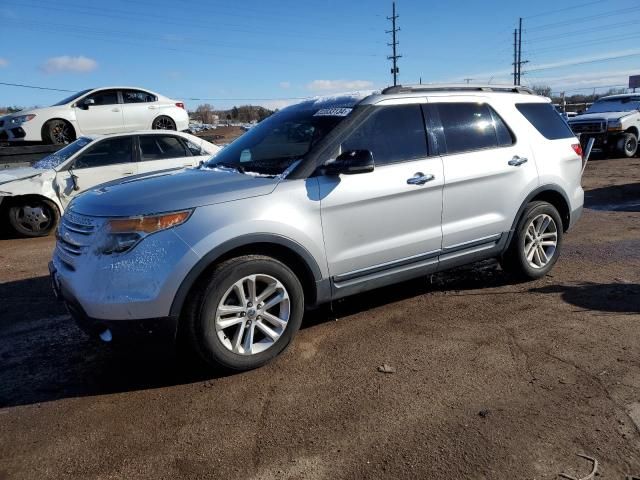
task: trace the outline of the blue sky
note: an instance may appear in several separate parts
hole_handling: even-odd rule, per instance
[[[27,84],[75,91],[94,86],[129,85],[145,87],[184,101],[192,108],[205,101],[219,108],[249,103],[278,108],[303,97],[387,86],[391,81],[387,42],[391,0],[237,0],[233,2],[212,0],[112,0],[108,1],[57,0],[53,9],[50,0],[0,0],[0,77],[0,82]],[[628,74],[640,74],[640,2],[636,0],[541,0],[529,3],[500,0],[441,2],[397,0],[401,83],[456,81],[471,77],[474,82],[511,83],[513,30],[520,16],[524,17],[523,58],[530,61],[525,67],[524,84],[550,84],[555,91],[586,92],[593,87],[627,84]],[[65,97],[67,93],[0,86],[0,105],[47,105]]]

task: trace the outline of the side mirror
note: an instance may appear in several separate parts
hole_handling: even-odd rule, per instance
[[[86,109],[88,109],[90,105],[95,105],[95,100],[91,98],[86,98],[82,103],[83,107]]]
[[[71,180],[72,182],[73,190],[75,191],[79,191],[80,189],[78,182],[78,178],[77,175],[75,175],[71,169],[69,171]]]
[[[332,162],[324,166],[324,172],[326,175],[355,174],[368,173],[373,171],[375,165],[372,152],[368,150],[350,150],[342,153]]]

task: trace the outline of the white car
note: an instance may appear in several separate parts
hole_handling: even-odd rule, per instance
[[[171,99],[149,90],[130,87],[106,87],[81,91],[49,107],[31,109],[18,112],[0,118],[0,141],[19,142],[44,142],[50,144],[68,144],[81,136],[97,134],[106,134],[151,129],[175,130],[182,131],[188,129],[189,119],[183,102]]]
[[[151,130],[123,134],[83,136],[67,146],[35,163],[32,167],[9,169],[0,172],[0,209],[8,214],[8,222],[20,234],[30,237],[46,236],[55,228],[62,213],[71,200],[79,193],[100,184],[139,174],[196,166],[216,154],[221,148],[188,133]]]

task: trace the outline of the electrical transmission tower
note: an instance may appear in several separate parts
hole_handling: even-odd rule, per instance
[[[397,76],[399,72],[399,68],[397,66],[397,60],[403,56],[398,54],[397,53],[397,47],[399,43],[396,37],[396,33],[401,29],[396,27],[396,21],[398,17],[396,14],[396,6],[394,0],[392,10],[392,16],[386,19],[391,20],[392,24],[392,30],[386,31],[387,34],[392,34],[392,43],[388,43],[388,46],[392,46],[392,55],[388,56],[387,59],[392,60],[392,65],[391,72],[393,75],[393,85],[396,86],[397,84]]]

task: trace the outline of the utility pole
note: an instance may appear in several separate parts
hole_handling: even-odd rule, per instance
[[[518,39],[518,58],[517,62],[518,62],[517,85],[521,85],[521,77],[522,55],[522,17],[519,18]]]
[[[398,42],[396,38],[396,33],[401,29],[396,27],[396,18],[397,20],[395,1],[392,4],[392,16],[386,18],[392,21],[392,30],[385,32],[392,34],[392,43],[389,43],[388,46],[392,46],[392,55],[387,57],[390,60],[392,60],[392,65],[391,72],[393,75],[393,85],[396,86],[397,84],[397,76],[399,72],[399,68],[397,66],[397,60],[403,56],[397,54],[397,48]]]
[[[515,87],[518,83],[517,82],[517,67],[518,59],[517,44],[517,40],[518,30],[514,28],[514,50],[513,71],[513,83]]]

